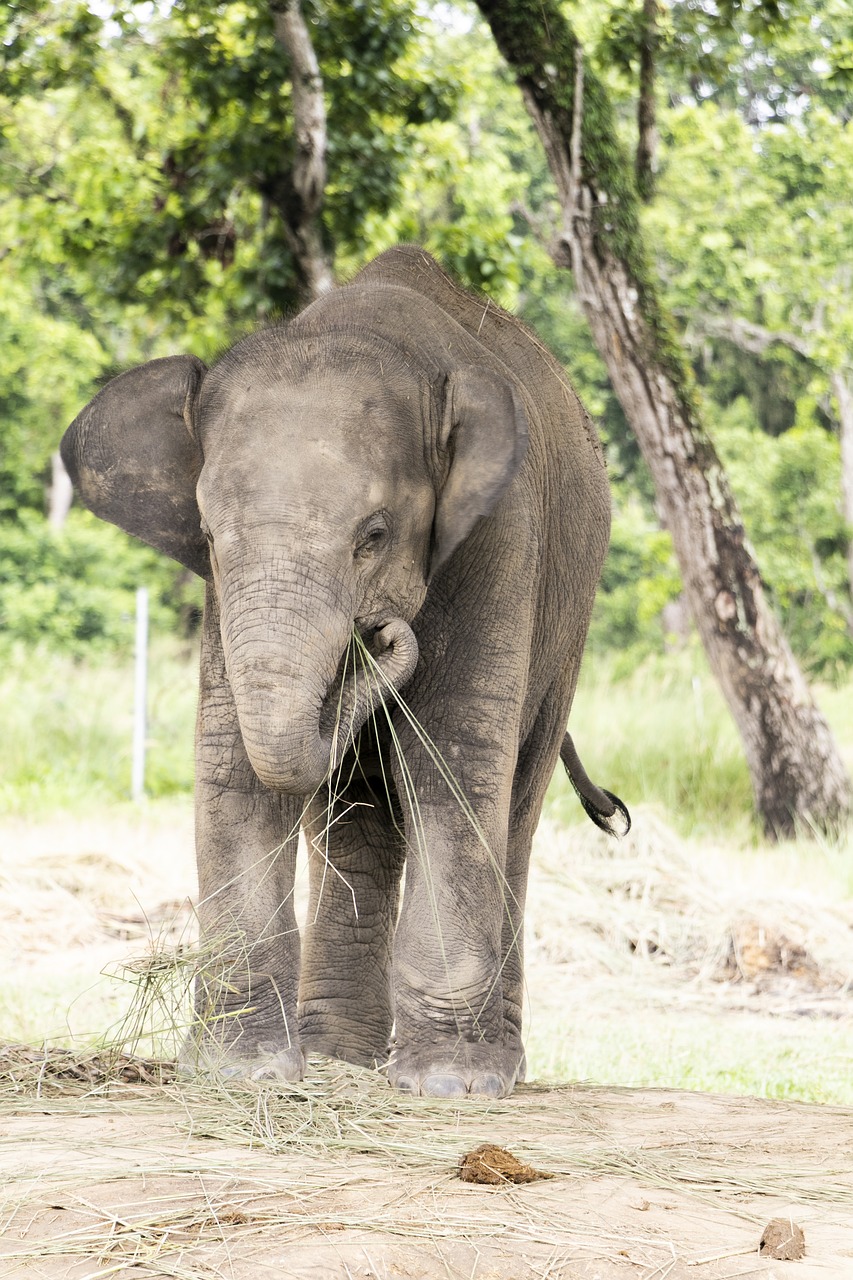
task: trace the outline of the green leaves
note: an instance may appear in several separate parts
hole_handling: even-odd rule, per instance
[[[661,531],[638,502],[629,500],[615,510],[609,553],[604,569],[591,625],[589,642],[593,651],[618,650],[622,656],[623,674],[651,653],[663,651],[665,637],[660,615],[667,603],[676,599],[681,591],[681,581],[669,534]]]
[[[853,662],[853,639],[846,564],[847,534],[839,507],[840,461],[838,441],[817,422],[814,403],[804,397],[796,424],[776,440],[761,432],[745,399],[736,400],[717,423],[715,438],[743,513],[745,522],[776,605],[783,617],[790,640],[810,669],[826,678],[840,678]]]
[[[16,522],[0,521],[0,638],[5,646],[19,641],[30,647],[42,642],[77,656],[93,651],[130,651],[133,641],[136,587],[148,585],[152,598],[151,617],[154,630],[180,631],[190,612],[200,610],[202,599],[201,584],[176,565],[111,526],[99,522],[86,511],[72,511],[61,534],[54,534],[34,512],[22,512]]]
[[[0,14],[0,523],[26,530],[25,541],[2,553],[24,584],[16,596],[7,577],[0,625],[31,636],[41,627],[63,645],[121,642],[118,618],[139,572],[174,585],[172,566],[133,560],[119,586],[99,562],[38,540],[50,460],[63,430],[105,375],[157,355],[189,350],[208,360],[242,332],[297,305],[297,280],[278,209],[288,198],[293,149],[290,68],[263,0],[180,0],[166,8],[118,0],[102,7],[70,0],[13,0]],[[823,671],[851,660],[840,603],[846,601],[832,376],[853,363],[853,133],[847,119],[852,64],[848,0],[723,0],[700,3],[660,3],[656,26],[662,165],[656,202],[641,213],[669,305],[677,312],[709,403],[709,428],[726,457],[760,561],[799,651]],[[322,230],[341,279],[393,242],[417,240],[439,255],[466,284],[519,311],[558,353],[601,425],[616,495],[613,547],[595,627],[599,641],[647,650],[663,643],[656,613],[679,588],[667,540],[655,525],[653,489],[564,273],[554,272],[547,248],[561,221],[541,147],[488,31],[466,11],[399,0],[302,0],[324,79],[328,121],[328,183]],[[573,7],[589,70],[604,79],[623,113],[619,128],[634,142],[628,107],[636,91],[642,0],[598,0]],[[749,349],[720,330],[734,319],[752,325]],[[73,596],[91,574],[113,601]],[[90,535],[121,563],[110,529]]]

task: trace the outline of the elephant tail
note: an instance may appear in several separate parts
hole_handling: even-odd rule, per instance
[[[611,835],[624,836],[631,830],[631,819],[627,807],[616,795],[595,785],[589,778],[582,764],[570,735],[566,732],[560,751],[560,757],[570,781],[586,813],[596,826]],[[623,830],[619,830],[612,820],[618,813],[625,823]]]

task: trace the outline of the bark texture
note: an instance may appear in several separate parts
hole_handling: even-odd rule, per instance
[[[294,122],[295,152],[292,170],[269,185],[265,193],[282,215],[288,242],[302,279],[304,292],[309,299],[317,298],[335,287],[330,265],[323,243],[319,216],[323,204],[326,181],[326,115],[321,74],[310,36],[298,0],[271,0],[275,37],[289,55],[292,67],[292,95]]]
[[[635,161],[635,170],[638,192],[644,201],[650,200],[654,193],[657,150],[656,102],[655,93],[656,76],[658,0],[644,0],[643,5],[640,48],[639,89],[637,112],[638,137]]]
[[[692,375],[657,296],[646,260],[638,220],[636,187],[629,162],[618,144],[614,117],[604,88],[592,72],[578,73],[582,56],[577,39],[554,0],[478,0],[478,5],[515,76],[544,147],[563,209],[563,228],[553,252],[556,263],[572,268],[581,302],[614,387],[653,476],[661,515],[673,538],[690,606],[710,661],[740,731],[753,784],[756,805],[768,835],[781,838],[799,828],[836,829],[850,813],[850,784],[829,728],[817,708],[769,603],[724,471],[702,424]]]
[[[841,468],[842,508],[845,522],[848,527],[847,558],[849,589],[853,598],[853,387],[850,375],[840,370],[832,374],[831,383],[838,407],[841,457]]]

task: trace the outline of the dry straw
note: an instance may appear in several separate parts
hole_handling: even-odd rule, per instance
[[[131,1266],[146,1274],[205,1280],[222,1273],[216,1247],[249,1259],[253,1251],[337,1240],[343,1230],[382,1246],[419,1242],[439,1251],[443,1242],[466,1242],[475,1249],[500,1243],[516,1257],[538,1249],[547,1262],[526,1272],[544,1277],[570,1258],[632,1258],[650,1273],[676,1255],[676,1243],[639,1224],[630,1236],[609,1219],[566,1211],[590,1180],[618,1178],[678,1200],[690,1199],[742,1219],[756,1239],[766,1213],[756,1197],[848,1209],[853,1205],[851,1159],[797,1165],[742,1138],[724,1148],[696,1133],[687,1141],[674,1124],[669,1144],[619,1140],[628,1094],[580,1086],[549,1089],[531,1084],[506,1101],[434,1101],[395,1094],[378,1073],[324,1060],[311,1060],[305,1082],[273,1088],[178,1082],[142,1085],[114,1082],[102,1061],[72,1063],[67,1055],[5,1050],[0,1115],[37,1109],[41,1125],[62,1125],[65,1116],[138,1118],[131,1159],[126,1129],[112,1148],[83,1141],[75,1162],[42,1171],[27,1185],[8,1185],[0,1199],[0,1225],[28,1224],[26,1232],[0,1249],[0,1265],[89,1260],[86,1280]],[[460,1157],[485,1140],[501,1143],[553,1178],[534,1187],[463,1189],[458,1177]],[[69,1228],[51,1236],[37,1230],[47,1204],[69,1210]],[[118,1079],[150,1077],[150,1064],[114,1059]],[[766,1107],[766,1129],[799,1121],[796,1109]]]
[[[191,1137],[214,1139],[230,1147],[245,1147],[271,1155],[346,1162],[352,1156],[366,1157],[388,1169],[434,1174],[455,1169],[461,1153],[490,1133],[517,1133],[506,1140],[516,1148],[522,1133],[524,1158],[547,1171],[564,1175],[627,1175],[646,1185],[701,1194],[782,1195],[791,1200],[853,1205],[853,1155],[813,1165],[801,1162],[794,1167],[769,1159],[764,1166],[747,1143],[739,1159],[729,1148],[721,1161],[714,1138],[680,1138],[671,1145],[629,1144],[614,1137],[631,1091],[580,1085],[523,1084],[510,1099],[435,1100],[407,1097],[389,1088],[381,1073],[321,1058],[312,1058],[305,1081],[271,1086],[238,1085],[205,1077],[190,1082],[176,1077],[175,1064],[143,1059],[132,1055],[75,1054],[67,1050],[36,1050],[11,1044],[0,1050],[0,1115],[41,1108],[70,1111],[89,1102],[163,1112]],[[783,1123],[780,1111],[765,1103],[770,1127]],[[849,1124],[849,1112],[839,1109],[837,1114]],[[833,1109],[822,1107],[820,1114],[827,1119]]]

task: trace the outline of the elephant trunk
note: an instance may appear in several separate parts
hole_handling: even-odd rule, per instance
[[[364,661],[360,671],[356,668],[346,674],[337,696],[333,693],[326,698],[320,716],[320,736],[324,747],[329,746],[330,767],[334,769],[339,765],[348,747],[368,718],[386,699],[391,690],[398,690],[406,684],[414,672],[418,658],[418,644],[411,628],[402,618],[394,618],[385,623],[375,634],[376,656]]]
[[[267,623],[265,640],[254,644],[250,628],[235,637],[222,625],[228,670],[244,744],[254,771],[265,786],[288,795],[306,796],[314,793],[338,764],[368,717],[383,703],[392,689],[400,689],[413,674],[418,658],[418,645],[410,626],[400,618],[389,619],[373,636],[373,660],[356,661],[340,680],[335,677],[351,636],[352,623],[340,618],[335,626],[320,628],[301,611],[283,616],[272,646]]]

